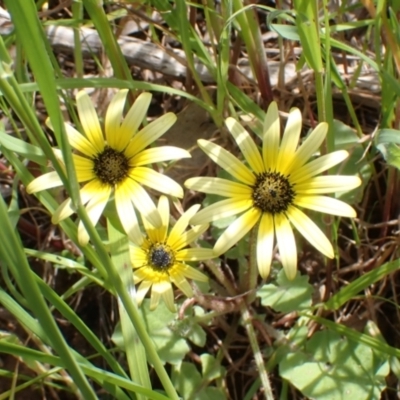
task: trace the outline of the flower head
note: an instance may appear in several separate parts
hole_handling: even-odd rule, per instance
[[[184,183],[186,187],[206,193],[220,195],[228,198],[209,206],[196,214],[190,222],[194,224],[208,222],[235,215],[241,214],[224,232],[217,241],[214,248],[216,254],[222,254],[235,244],[258,223],[257,244],[257,259],[259,271],[263,279],[269,275],[272,259],[275,236],[277,242],[283,267],[289,280],[295,278],[297,267],[297,252],[292,226],[296,228],[314,247],[328,257],[333,258],[334,254],[332,245],[320,229],[300,208],[304,208],[339,216],[356,217],[355,210],[344,202],[322,194],[351,190],[362,183],[357,176],[316,176],[349,157],[346,150],[336,151],[309,161],[325,139],[328,129],[327,123],[320,123],[306,139],[302,145],[298,147],[302,124],[301,112],[296,108],[291,110],[283,136],[281,141],[279,115],[276,103],[271,103],[265,118],[263,140],[261,153],[250,136],[242,126],[232,118],[226,119],[226,125],[239,147],[248,165],[242,162],[220,146],[205,140],[199,140],[198,144],[209,156],[215,162],[229,173],[235,180],[205,177],[191,178]]]
[[[170,213],[168,199],[164,196],[160,196],[158,208],[162,221],[162,225],[155,229],[143,215],[142,219],[146,233],[146,237],[131,245],[131,259],[134,270],[134,283],[140,283],[137,292],[137,299],[139,306],[151,287],[151,300],[150,309],[155,309],[161,297],[171,311],[175,312],[172,284],[176,285],[187,297],[193,297],[193,292],[187,278],[205,282],[208,278],[201,272],[190,266],[185,262],[213,259],[215,255],[212,249],[198,248],[187,248],[190,244],[196,241],[208,228],[207,224],[194,226],[188,230],[189,221],[199,209],[201,205],[195,205],[188,209],[176,222],[168,234]]]
[[[154,226],[162,226],[161,218],[154,203],[142,186],[144,185],[164,193],[179,197],[183,197],[183,189],[174,181],[144,165],[191,156],[188,152],[179,148],[168,146],[153,148],[146,148],[166,132],[176,120],[174,113],[167,113],[139,130],[139,128],[145,116],[152,97],[150,93],[144,93],[139,96],[124,118],[122,118],[126,98],[128,90],[120,90],[113,98],[107,110],[103,132],[95,109],[86,91],[80,91],[76,98],[78,113],[83,130],[83,135],[67,123],[65,126],[69,142],[79,154],[72,154],[78,182],[85,183],[80,191],[81,201],[85,206],[91,222],[95,225],[99,219],[111,195],[114,195],[116,208],[122,224],[129,237],[134,240],[141,236],[134,208],[138,209]],[[63,185],[62,181],[55,171],[39,176],[27,186],[28,194]],[[52,218],[52,222],[56,224],[74,213],[70,197],[58,207]],[[82,245],[87,244],[89,237],[81,221],[78,226],[78,239]]]

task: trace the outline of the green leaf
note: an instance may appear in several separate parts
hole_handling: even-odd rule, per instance
[[[315,333],[302,350],[298,350],[284,358],[280,365],[280,375],[289,381],[295,386],[307,397],[321,400],[336,399],[379,399],[381,392],[386,388],[385,378],[389,371],[387,359],[378,358],[368,346],[343,338],[333,331],[324,331]]]
[[[261,298],[261,301],[264,306],[269,306],[277,311],[287,313],[294,311],[298,311],[306,309],[311,306],[311,298],[313,287],[308,282],[308,276],[301,276],[298,272],[295,279],[291,281],[288,280],[283,268],[278,275],[276,284],[267,284],[257,291],[257,296]]]
[[[204,347],[206,343],[206,334],[203,328],[198,324],[197,319],[199,315],[204,315],[204,311],[201,307],[195,306],[196,307],[186,309],[185,316],[183,319],[175,319],[171,327],[177,334],[189,340],[199,347]],[[189,315],[189,311],[194,310],[194,315]]]
[[[172,376],[172,381],[183,399],[198,400],[225,400],[226,398],[223,392],[217,388],[208,386],[207,383],[193,364],[186,362],[182,362],[180,365],[174,368]]]
[[[205,353],[200,356],[201,361],[202,365],[202,375],[209,381],[217,379],[224,375],[224,369],[220,364],[214,357],[209,354]]]
[[[30,144],[24,141],[14,137],[4,132],[4,128],[2,125],[0,128],[0,147],[3,146],[9,150],[17,153],[27,159],[36,162],[37,164],[45,166],[49,162],[43,151],[38,147]]]
[[[180,336],[174,326],[177,315],[169,311],[166,306],[162,301],[155,310],[150,311],[149,307],[150,301],[145,299],[141,307],[146,326],[150,337],[154,342],[158,355],[163,363],[177,364],[181,362],[190,349],[185,339]],[[115,344],[122,349],[125,349],[125,347],[120,324],[117,325],[111,339]]]
[[[368,184],[372,173],[371,167],[367,157],[364,156],[365,150],[361,143],[353,128],[352,128],[340,121],[334,119],[332,128],[334,132],[335,150],[348,150],[350,154],[348,158],[341,163],[336,167],[332,169],[332,173],[337,173],[343,175],[359,175],[363,182],[361,186],[350,191],[336,193],[336,198],[349,203],[354,204],[361,201],[364,191],[365,186]]]

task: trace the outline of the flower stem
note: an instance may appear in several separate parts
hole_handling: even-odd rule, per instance
[[[274,399],[269,379],[262,355],[260,350],[252,322],[252,318],[250,313],[244,301],[241,304],[241,312],[244,326],[246,330],[250,343],[253,352],[256,365],[257,366],[261,382],[264,389],[264,393],[265,399],[270,400]]]

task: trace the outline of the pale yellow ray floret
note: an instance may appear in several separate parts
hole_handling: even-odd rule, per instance
[[[339,216],[354,218],[357,214],[352,207],[340,200],[322,195],[351,190],[361,185],[359,176],[333,176],[327,175],[317,176],[348,158],[348,151],[340,150],[311,160],[327,136],[328,127],[326,123],[319,123],[299,147],[302,119],[300,111],[295,108],[290,111],[282,139],[280,137],[280,123],[277,105],[274,101],[268,109],[264,122],[264,130],[261,152],[247,131],[233,118],[226,119],[226,125],[240,149],[245,161],[241,161],[219,145],[206,140],[199,140],[198,145],[211,159],[232,176],[232,180],[219,178],[197,177],[188,179],[185,183],[186,188],[210,194],[216,194],[227,198],[213,204],[198,212],[191,220],[191,224],[202,224],[235,215],[239,215],[226,229],[218,239],[214,248],[216,255],[222,254],[243,238],[252,228],[258,229],[257,238],[257,261],[260,274],[264,279],[269,275],[273,254],[275,239],[278,246],[282,264],[288,278],[294,279],[297,269],[297,251],[293,228],[297,229],[314,247],[326,256],[332,258],[334,254],[333,247],[323,232],[300,208],[303,208]]]
[[[64,124],[70,145],[79,153],[72,155],[78,182],[83,183],[80,193],[82,204],[84,204],[93,225],[97,223],[109,200],[113,197],[122,226],[132,240],[137,240],[140,236],[135,210],[136,209],[156,227],[161,225],[162,221],[156,206],[142,185],[176,197],[183,197],[183,189],[175,181],[147,166],[156,163],[190,157],[186,150],[171,146],[147,148],[165,133],[176,122],[176,116],[172,113],[168,113],[140,128],[145,117],[152,97],[150,93],[141,93],[123,118],[123,114],[128,90],[120,90],[113,98],[107,110],[103,130],[91,99],[85,91],[77,92],[76,101],[78,114],[82,129],[82,133],[68,124]],[[33,193],[63,185],[56,172],[49,172],[33,180],[27,187],[28,193]],[[55,224],[72,215],[75,211],[69,197],[55,211],[52,220]],[[88,243],[89,237],[83,225],[80,221],[77,229],[79,242],[83,245]],[[52,130],[51,122],[47,123]]]
[[[202,272],[187,263],[211,259],[215,257],[213,249],[190,247],[208,228],[208,224],[199,225],[189,228],[189,222],[199,209],[200,205],[195,205],[191,207],[178,219],[173,227],[169,230],[170,220],[170,212],[168,198],[161,196],[158,203],[158,210],[161,217],[162,223],[159,227],[155,227],[142,216],[145,234],[132,243],[130,248],[131,260],[134,270],[134,280],[138,285],[136,297],[139,306],[150,289],[151,291],[150,309],[155,309],[162,298],[170,311],[175,312],[173,284],[179,288],[186,297],[193,297],[193,291],[187,279],[191,279],[204,282],[208,279]]]

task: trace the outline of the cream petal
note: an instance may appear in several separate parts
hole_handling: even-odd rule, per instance
[[[104,148],[104,139],[103,134],[96,111],[90,98],[87,93],[83,89],[77,93],[76,100],[79,117],[82,127],[87,138],[92,145],[96,149],[97,153],[101,153]]]
[[[290,112],[282,139],[281,144],[279,151],[278,158],[276,166],[276,170],[280,171],[282,174],[286,174],[288,170],[290,165],[293,161],[295,152],[298,145],[302,126],[302,116],[300,110],[297,108],[293,108]]]
[[[293,280],[296,276],[297,270],[297,252],[295,240],[292,228],[289,221],[285,215],[281,214],[277,214],[274,216],[275,226],[275,231],[280,255],[283,267],[285,271],[286,275],[289,280]]]
[[[162,297],[167,307],[171,312],[175,312],[173,292],[172,286],[170,282],[165,280],[160,280],[162,281],[154,282],[153,284],[151,292],[150,310],[154,310],[158,306],[160,297]]]
[[[194,225],[202,224],[233,216],[247,210],[253,206],[253,201],[246,196],[242,198],[236,198],[219,201],[213,204],[198,212],[193,218],[190,222]]]
[[[54,225],[58,224],[61,221],[67,218],[71,215],[76,212],[76,211],[75,207],[73,207],[71,198],[67,198],[67,199],[63,201],[55,211],[53,215],[51,220]]]
[[[105,135],[107,143],[110,147],[120,152],[124,150],[131,136],[123,139],[119,132],[123,113],[127,94],[128,94],[128,89],[124,89],[119,91],[115,94],[108,107],[105,118]]]
[[[193,297],[193,291],[190,285],[186,279],[185,276],[180,273],[177,273],[177,272],[170,275],[170,278],[173,283],[189,298]]]
[[[290,171],[296,171],[306,163],[315,153],[319,149],[326,137],[328,130],[328,125],[326,122],[322,122],[313,130],[296,152],[292,163],[290,166]]]
[[[198,239],[200,235],[201,235],[207,230],[209,226],[207,225],[197,225],[188,231],[183,233],[179,239],[172,245],[174,246],[171,245],[175,251],[177,251],[189,245]]]
[[[265,118],[264,123],[263,150],[263,158],[266,171],[270,169],[272,170],[276,170],[277,160],[279,151],[280,135],[280,123],[278,107],[276,102],[272,102],[269,106]]]
[[[94,157],[98,153],[95,147],[90,143],[88,139],[70,125],[67,123],[64,124],[68,139],[69,143],[73,148],[90,157]],[[46,124],[50,129],[54,131],[53,127],[49,118],[46,119]]]
[[[135,211],[131,200],[130,193],[126,189],[124,185],[116,186],[115,193],[115,203],[118,215],[121,223],[130,240],[139,247],[143,241],[143,236],[141,232]]]
[[[168,309],[172,312],[176,312],[176,310],[174,302],[174,294],[172,286],[170,282],[161,282],[157,284],[156,285],[156,286],[158,290],[158,285],[163,286],[165,287],[159,290],[161,290],[161,295]],[[153,284],[153,289],[151,290],[155,290]]]
[[[295,200],[295,205],[301,207],[328,214],[352,218],[356,218],[356,211],[350,206],[346,203],[337,199],[325,196],[304,196],[298,195]]]
[[[272,260],[273,255],[274,233],[274,223],[272,215],[268,213],[263,213],[260,222],[258,230],[257,241],[257,257],[258,269],[260,274],[263,279],[265,279],[269,276]]]
[[[225,123],[228,129],[233,136],[241,151],[246,160],[254,172],[259,173],[265,172],[263,161],[259,151],[256,145],[253,140],[245,129],[234,118],[230,117],[226,119]]]
[[[201,282],[206,282],[209,280],[207,276],[197,269],[191,267],[191,266],[184,264],[185,268],[183,271],[184,276],[190,279],[195,280]]]
[[[158,204],[158,209],[162,222],[162,223],[161,227],[156,230],[157,235],[156,237],[156,241],[164,243],[167,239],[167,235],[169,226],[170,216],[170,207],[168,199],[166,196],[162,195],[159,199]]]
[[[304,236],[307,240],[312,245],[319,251],[326,256],[330,258],[334,258],[334,251],[332,246],[329,240],[318,226],[306,215],[301,211],[295,207],[291,206],[287,212],[287,216],[296,229]]]
[[[89,140],[70,125],[65,123],[66,134],[67,133],[69,142],[72,147],[88,157],[95,157],[99,152],[95,147]]]
[[[298,170],[291,173],[291,181],[297,183],[301,183],[321,173],[338,164],[348,157],[348,152],[345,150],[340,150],[320,157],[299,168]]]
[[[67,218],[71,215],[76,212],[75,206],[73,208],[72,202],[70,198],[68,198],[59,206],[55,212],[52,217],[52,223],[57,224],[61,221]],[[101,190],[101,184],[97,181],[90,181],[79,191],[81,202],[84,205],[89,202],[89,200],[96,196],[99,190]]]
[[[123,185],[127,198],[130,198],[134,205],[139,211],[141,215],[145,218],[152,224],[154,228],[159,228],[162,224],[162,220],[156,207],[153,201],[145,190],[136,182],[132,179],[128,178],[120,185]]]
[[[360,186],[361,182],[360,178],[356,176],[327,175],[326,175],[312,178],[308,181],[296,185],[295,188],[296,193],[301,194],[318,194],[340,192],[344,191],[348,191]]]
[[[108,186],[103,186],[101,191],[98,191],[96,195],[90,199],[86,207],[86,211],[91,222],[95,227],[109,199],[111,192],[111,188]],[[78,225],[78,239],[79,243],[83,246],[87,244],[89,240],[89,236],[81,220]]]
[[[214,253],[218,256],[224,253],[237,243],[241,239],[250,231],[261,217],[261,211],[255,208],[252,208],[249,210],[234,221],[223,233],[219,238],[216,243],[214,247]]]
[[[145,251],[139,246],[134,243],[130,244],[129,248],[130,254],[130,258],[133,268],[139,268],[144,266],[147,262],[147,255]]]
[[[252,188],[246,185],[221,178],[213,177],[195,177],[187,180],[184,184],[187,188],[201,192],[211,194],[216,194],[225,197],[229,197],[246,196],[249,198],[251,198],[253,192]]]
[[[204,139],[200,139],[198,142],[199,147],[216,163],[234,177],[240,181],[251,186],[254,185],[256,178],[255,176],[245,165],[229,152],[220,146],[213,143]]]
[[[146,116],[148,108],[150,104],[152,97],[151,93],[144,92],[139,95],[132,106],[129,110],[124,119],[121,125],[120,129],[122,132],[124,138],[127,138],[127,141],[122,144],[124,149],[129,141],[138,131],[141,124],[144,120]]]
[[[75,154],[72,155],[77,176],[78,182],[85,182],[91,180],[96,179],[96,176],[93,169],[94,165],[92,160]]]
[[[133,179],[141,184],[149,187],[162,193],[170,195],[175,197],[182,198],[183,196],[183,190],[181,186],[172,179],[165,175],[146,167],[134,167],[129,173],[129,177]]]
[[[48,173],[41,175],[28,184],[26,188],[27,193],[30,194],[56,187],[63,185],[63,184],[57,172],[53,171]]]
[[[199,248],[185,248],[187,249],[182,249],[177,252],[176,255],[176,260],[181,261],[196,261],[209,260],[215,258],[215,253],[214,255],[213,249]]]
[[[189,222],[199,209],[201,204],[195,204],[188,209],[176,222],[174,226],[173,226],[167,239],[167,244],[176,250],[177,249],[176,244],[181,239],[182,235],[185,231],[189,224]]]
[[[149,124],[139,131],[132,139],[125,150],[125,154],[127,158],[131,158],[140,152],[160,137],[175,123],[176,119],[176,115],[172,113],[167,113]]]
[[[190,158],[191,156],[189,152],[183,149],[177,147],[171,146],[164,146],[160,147],[157,147],[146,149],[137,154],[131,159],[129,161],[130,165],[135,166],[139,166],[171,160],[178,160],[184,158]]]
[[[136,300],[139,307],[143,301],[144,298],[152,285],[152,282],[148,281],[143,281],[139,286],[136,293]]]

